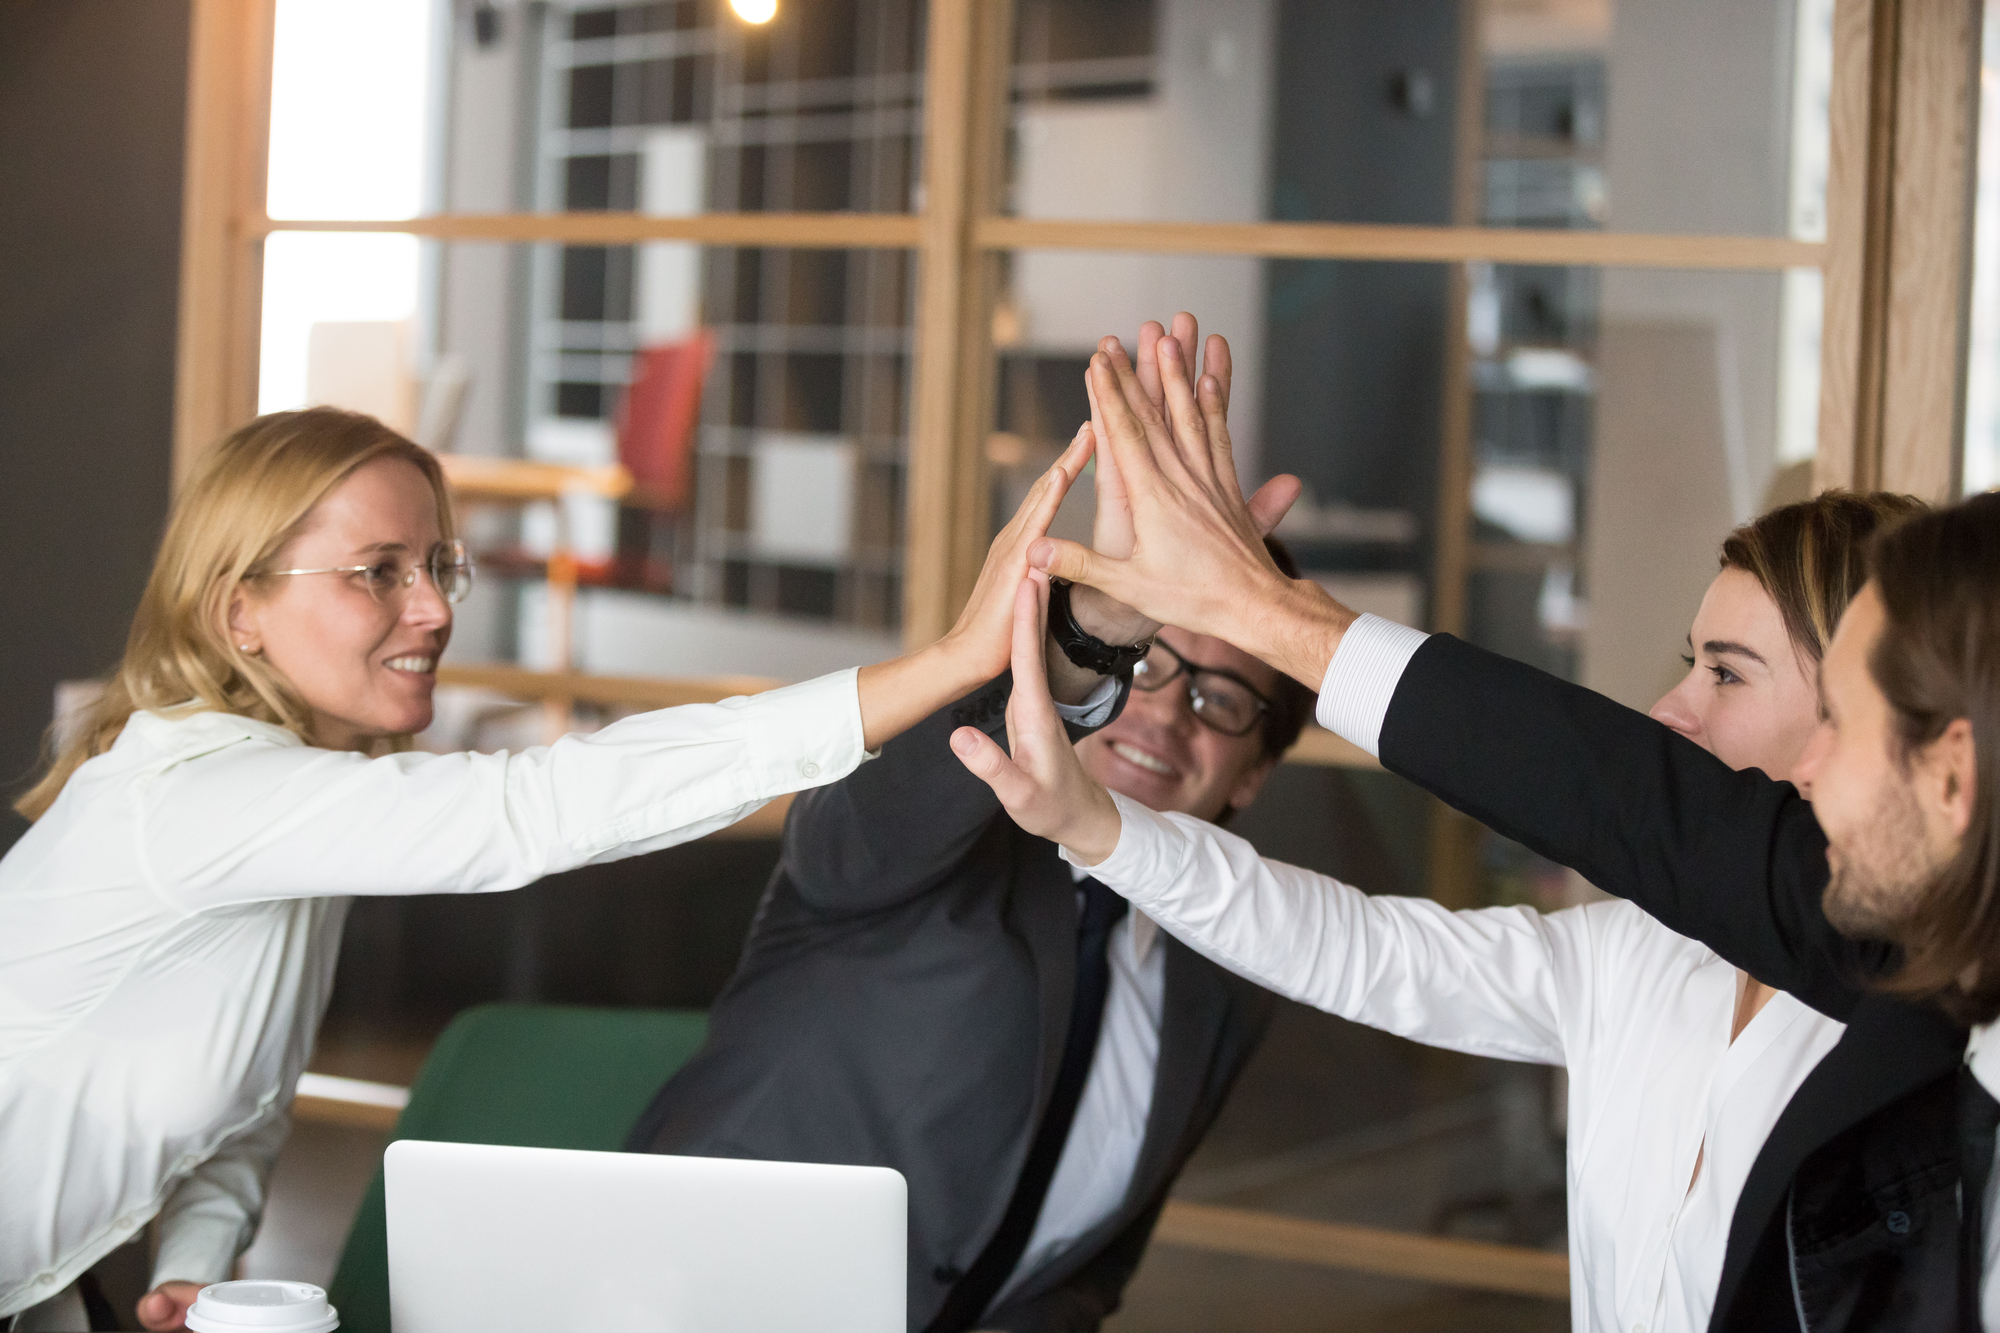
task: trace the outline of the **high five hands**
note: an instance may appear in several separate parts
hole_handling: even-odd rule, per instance
[[[1298,479],[1280,475],[1246,501],[1238,485],[1226,421],[1231,366],[1226,341],[1211,335],[1198,384],[1189,363],[1198,331],[1192,315],[1177,315],[1172,334],[1151,322],[1141,330],[1136,370],[1115,337],[1103,340],[1088,373],[1099,509],[1093,549],[1046,536],[1030,543],[1028,559],[1037,572],[1016,593],[1013,646],[1014,686],[1006,715],[1008,750],[975,728],[960,728],[950,740],[956,754],[991,787],[1019,827],[1062,844],[1083,864],[1095,865],[1116,849],[1121,823],[1111,796],[1082,769],[1053,705],[1045,665],[1046,571],[1098,590],[1110,606],[1146,618],[1145,633],[1168,623],[1231,640],[1316,689],[1351,614],[1311,583],[1290,581],[1276,568],[1262,540],[1300,494]]]
[[[1278,570],[1261,541],[1301,492],[1297,477],[1276,476],[1246,502],[1238,485],[1227,421],[1227,343],[1211,335],[1205,371],[1195,382],[1190,352],[1178,334],[1195,337],[1192,316],[1176,317],[1174,334],[1141,332],[1141,365],[1135,370],[1116,338],[1103,340],[1088,370],[1101,503],[1107,489],[1129,517],[1129,555],[1044,536],[1029,545],[1028,560],[1036,568],[1096,589],[1156,624],[1168,624],[1225,639],[1317,690],[1342,632],[1355,616],[1308,580],[1290,581]]]

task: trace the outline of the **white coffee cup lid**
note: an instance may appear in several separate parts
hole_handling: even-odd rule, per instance
[[[323,1288],[301,1282],[270,1280],[242,1280],[212,1284],[201,1289],[185,1320],[192,1333],[330,1333],[339,1326],[337,1311],[328,1304]]]

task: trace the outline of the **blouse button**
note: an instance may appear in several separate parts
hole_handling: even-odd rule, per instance
[[[799,769],[802,775],[807,778],[813,778],[818,776],[820,771],[819,766],[811,760],[805,760],[800,763]]]

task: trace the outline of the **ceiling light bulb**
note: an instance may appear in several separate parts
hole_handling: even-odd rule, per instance
[[[731,8],[738,17],[750,24],[759,25],[769,22],[776,14],[778,0],[730,0]]]

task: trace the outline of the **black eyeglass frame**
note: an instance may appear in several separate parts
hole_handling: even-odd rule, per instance
[[[1141,684],[1145,664],[1143,660],[1133,672],[1133,689],[1152,694],[1164,689],[1175,681],[1186,677],[1191,711],[1198,722],[1219,734],[1232,737],[1248,736],[1260,726],[1276,705],[1249,681],[1231,670],[1206,666],[1192,661],[1173,649],[1163,640],[1155,638],[1152,648],[1165,652],[1175,660],[1176,668],[1154,684]],[[1218,676],[1240,686],[1250,694],[1259,707],[1255,716],[1241,730],[1230,730],[1203,714],[1204,697],[1198,679],[1204,675]]]

